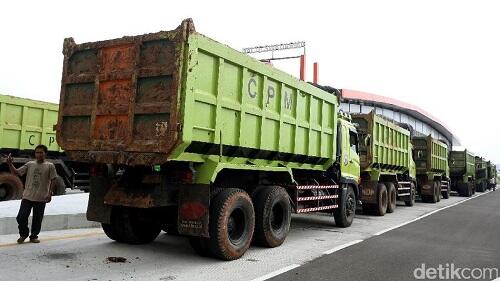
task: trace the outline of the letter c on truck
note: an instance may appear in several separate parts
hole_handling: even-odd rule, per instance
[[[257,85],[257,83],[255,79],[254,78],[250,78],[248,84],[248,93],[251,98],[255,98],[257,94],[257,93],[254,89],[252,92],[252,83],[255,88]]]

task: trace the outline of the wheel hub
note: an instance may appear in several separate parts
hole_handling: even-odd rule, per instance
[[[234,244],[238,244],[243,237],[243,235],[245,231],[245,216],[242,210],[240,209],[235,209],[231,214],[228,220],[227,227],[228,236],[230,241]]]
[[[355,198],[354,200],[353,196],[349,196],[347,201],[346,204],[347,204],[346,209],[347,216],[351,216],[355,211]]]
[[[279,204],[275,204],[277,205],[273,206],[270,219],[272,229],[276,231],[277,230],[281,229],[282,225],[283,227],[284,217],[284,212],[283,207]]]

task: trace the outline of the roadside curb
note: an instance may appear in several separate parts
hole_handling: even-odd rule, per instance
[[[42,227],[42,231],[61,230],[67,229],[86,228],[100,227],[100,223],[96,222],[88,221],[85,213],[80,213],[78,214],[71,214],[49,215],[45,215],[43,220]],[[6,217],[4,218],[0,218],[0,235],[14,234],[18,233],[18,225],[15,217]],[[31,227],[31,221],[32,217],[30,215],[29,222],[29,227]]]

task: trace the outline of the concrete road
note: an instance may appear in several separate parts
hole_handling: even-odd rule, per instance
[[[492,193],[447,209],[397,229],[366,240],[353,246],[322,257],[307,264],[271,279],[276,281],[281,280],[412,280],[425,279],[448,280],[453,279],[457,280],[459,276],[463,279],[490,280],[500,277],[500,191]]]
[[[191,248],[186,238],[162,234],[151,244],[139,246],[120,244],[109,240],[100,229],[89,229],[43,232],[39,235],[43,243],[16,245],[17,235],[0,235],[0,262],[2,266],[0,280],[181,280],[263,280],[299,266],[299,272],[314,264],[309,262],[341,248],[383,233],[419,218],[430,215],[428,219],[441,214],[435,211],[457,204],[461,205],[452,208],[461,209],[464,204],[476,205],[483,198],[496,196],[494,200],[499,201],[500,191],[496,194],[486,193],[463,204],[465,198],[453,196],[436,204],[418,203],[412,208],[399,205],[395,213],[381,217],[358,215],[350,228],[343,229],[335,227],[332,217],[324,215],[293,215],[291,232],[283,245],[273,249],[253,247],[238,261],[226,262],[197,256]],[[411,237],[395,241],[387,250],[403,249]],[[127,259],[124,263],[108,262],[107,257],[123,257]],[[380,254],[366,251],[365,256],[375,256]],[[330,274],[323,280],[331,280],[335,275]],[[438,236],[436,246],[441,244]],[[334,264],[328,264],[328,268],[333,268]]]

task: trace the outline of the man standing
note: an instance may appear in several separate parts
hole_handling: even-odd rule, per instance
[[[51,197],[54,187],[54,181],[57,175],[54,164],[45,160],[47,149],[46,145],[38,145],[35,149],[35,155],[36,161],[29,161],[16,170],[12,163],[13,161],[11,155],[8,156],[7,161],[11,173],[18,176],[22,176],[26,174],[25,186],[19,211],[16,219],[17,219],[20,236],[17,242],[22,244],[29,235],[28,220],[32,208],[33,213],[30,242],[35,243],[39,243],[38,235],[40,231],[46,203],[51,201]]]

